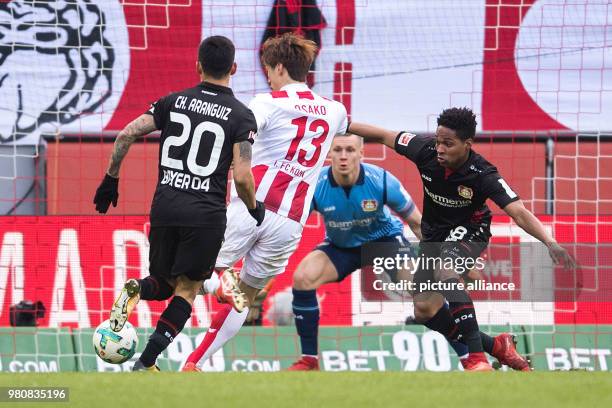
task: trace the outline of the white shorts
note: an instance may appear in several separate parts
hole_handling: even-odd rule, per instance
[[[225,240],[217,258],[216,267],[221,268],[232,267],[239,259],[244,258],[241,274],[241,279],[250,286],[261,289],[273,276],[283,273],[288,263],[289,258],[296,249],[301,238],[303,227],[300,223],[267,210],[262,224],[257,228],[256,221],[252,218],[243,202],[239,199],[235,199],[230,202],[227,211],[227,225],[225,233]]]

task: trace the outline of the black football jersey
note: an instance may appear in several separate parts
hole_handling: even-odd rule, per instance
[[[420,173],[423,185],[424,195],[422,222],[422,231],[424,240],[438,240],[449,230],[461,225],[470,225],[477,224],[489,226],[491,219],[491,212],[485,202],[489,197],[501,208],[519,199],[518,195],[512,190],[498,172],[497,168],[472,149],[467,160],[457,171],[451,171],[441,166],[437,161],[436,142],[435,137],[401,133],[395,141],[395,150],[415,163]]]
[[[147,113],[153,115],[157,128],[161,130],[159,157],[158,183],[152,202],[150,218],[152,226],[226,226],[226,196],[228,173],[233,157],[233,144],[244,141],[253,141],[253,137],[257,130],[256,120],[252,112],[234,96],[230,88],[204,82],[194,87],[163,97],[153,104]]]

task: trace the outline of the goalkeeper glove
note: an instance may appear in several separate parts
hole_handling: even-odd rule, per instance
[[[96,193],[93,201],[95,205],[96,209],[99,213],[106,213],[112,201],[113,206],[116,207],[118,198],[118,183],[119,179],[106,174],[96,191]]]
[[[253,209],[248,209],[249,212],[251,216],[255,219],[257,223],[258,224],[255,225],[260,226],[264,219],[265,215],[265,205],[262,203],[264,202],[256,201],[256,207]]]

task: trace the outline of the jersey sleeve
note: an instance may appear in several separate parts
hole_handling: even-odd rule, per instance
[[[386,172],[387,195],[386,202],[389,207],[398,214],[406,215],[410,215],[414,209],[415,205],[409,193],[404,188],[396,177],[390,173]]]
[[[417,135],[406,132],[402,132],[396,137],[395,144],[395,148],[396,152],[406,157],[418,165],[424,158],[424,153],[427,148],[432,142],[432,138],[429,136]]]
[[[484,176],[482,188],[486,197],[491,199],[498,206],[502,209],[509,204],[520,199],[517,193],[513,191],[507,183],[496,170],[495,172]]]
[[[153,116],[155,124],[157,129],[163,129],[166,124],[167,117],[168,117],[167,113],[168,109],[167,107],[169,96],[165,96],[152,103],[149,109],[144,114],[149,114]]]
[[[347,133],[348,132],[349,124],[350,124],[346,108],[343,104],[339,103],[340,106],[339,111],[339,125],[337,133],[339,135],[343,135]]]
[[[233,132],[233,136],[232,143],[237,143],[249,140],[251,144],[254,142],[256,136],[257,130],[257,124],[256,119],[253,113],[250,109],[245,108],[241,115],[235,123],[235,131]]]
[[[253,98],[249,104],[249,108],[253,113],[255,118],[258,132],[264,130],[269,122],[272,112],[272,108],[271,104],[265,102],[265,95],[259,94]]]

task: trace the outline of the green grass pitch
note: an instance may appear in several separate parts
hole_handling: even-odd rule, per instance
[[[346,373],[314,372],[302,373],[166,373],[96,373],[0,374],[0,387],[68,387],[70,401],[66,403],[55,403],[50,406],[123,408],[128,407],[150,408],[159,407],[288,407],[292,408],[303,407],[439,407],[484,406],[493,408],[502,407],[599,407],[612,406],[612,374],[597,372],[541,372],[525,373],[505,372],[483,373],[429,373],[425,372],[409,373]],[[0,406],[33,407],[49,406],[39,403],[0,404]]]

